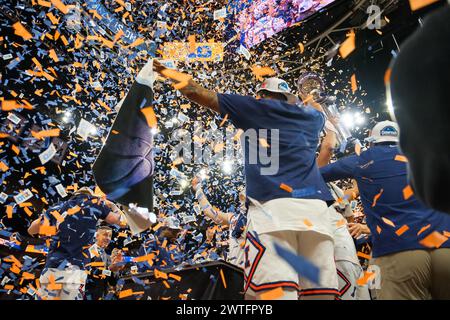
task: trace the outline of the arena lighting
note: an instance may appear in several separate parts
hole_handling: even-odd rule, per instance
[[[202,169],[199,171],[199,175],[200,179],[205,180],[208,178],[206,169]]]
[[[90,131],[90,134],[95,135],[99,132],[98,131],[96,127],[92,127]]]
[[[66,111],[64,114],[63,119],[62,117],[62,121],[66,123],[70,122],[70,121],[72,117],[72,113],[70,111]]]
[[[182,179],[180,182],[180,185],[182,189],[185,189],[189,184],[189,183],[186,179]]]
[[[222,165],[222,171],[226,174],[231,174],[233,170],[233,162],[230,160],[225,160]]]
[[[342,114],[342,115],[340,118],[341,123],[347,128],[349,129],[353,128],[355,123],[354,118],[352,114],[347,112],[347,113]]]
[[[360,125],[364,124],[366,120],[364,116],[359,113],[354,113],[346,112],[340,117],[341,121],[341,122],[345,127],[349,129],[353,129],[355,126],[356,125]]]
[[[358,125],[360,125],[364,124],[366,119],[365,118],[364,116],[358,113],[355,113],[354,116],[355,123]]]

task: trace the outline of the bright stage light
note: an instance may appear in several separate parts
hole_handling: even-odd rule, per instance
[[[353,128],[355,123],[354,122],[354,118],[352,114],[350,113],[344,113],[341,117],[341,122],[345,127],[349,129]]]
[[[93,126],[90,130],[90,134],[92,135],[96,135],[98,132],[97,128]]]
[[[230,160],[225,160],[222,165],[222,171],[226,174],[231,174],[233,171],[233,162]]]
[[[186,180],[184,179],[180,181],[180,185],[182,189],[183,187],[183,189],[187,187],[189,184],[190,183]]]
[[[63,119],[62,117],[62,121],[66,123],[70,122],[70,121],[72,117],[72,113],[70,111],[66,111],[64,114]]]
[[[354,118],[355,122],[357,125],[361,125],[365,123],[366,120],[364,116],[358,113],[355,113]]]
[[[199,173],[199,177],[203,180],[207,179],[208,176],[207,175],[206,169],[201,169]]]

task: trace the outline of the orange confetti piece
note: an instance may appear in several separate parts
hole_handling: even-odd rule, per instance
[[[374,196],[372,207],[375,207],[378,199],[380,198],[383,192],[383,188],[382,190],[381,188],[380,193],[378,193],[378,194]]]
[[[406,200],[413,196],[414,194],[414,193],[410,185],[407,185],[403,190],[403,196],[405,200]]]
[[[119,292],[119,299],[120,299],[134,295],[133,294],[133,290],[131,289],[126,289],[128,290],[123,290]]]
[[[12,145],[11,148],[14,153],[16,153],[16,155],[19,155],[20,151],[20,150],[16,145]]]
[[[39,227],[39,234],[50,236],[55,235],[56,233],[56,227],[54,226],[47,226],[43,225]]]
[[[49,49],[49,54],[50,58],[52,58],[55,62],[59,62],[59,59],[55,51],[53,50],[55,49],[51,49],[50,51]]]
[[[136,39],[134,42],[127,47],[131,48],[136,47],[143,43],[144,43],[144,39],[143,38],[140,38]]]
[[[80,211],[82,209],[78,206],[74,206],[76,207],[70,208],[68,209],[67,212],[68,215],[72,215]]]
[[[409,0],[410,6],[412,11],[415,11],[430,5],[438,1],[439,0]]]
[[[23,272],[22,277],[23,279],[30,280],[35,279],[35,275],[27,272]]]
[[[355,154],[359,156],[361,153],[361,145],[359,143],[355,143],[355,148],[354,146],[355,152]]]
[[[364,271],[364,276],[357,280],[357,284],[360,286],[362,286],[366,285],[368,281],[372,279],[375,275],[375,273],[373,272]]]
[[[392,71],[390,68],[388,68],[385,73],[384,78],[384,83],[386,87],[390,82],[390,79]]]
[[[58,19],[50,12],[46,14],[48,18],[49,18],[53,25],[57,25],[59,23],[59,19]]]
[[[223,143],[219,143],[215,145],[214,148],[214,152],[217,153],[223,150],[225,146],[225,144]]]
[[[339,49],[339,54],[340,52],[341,57],[345,59],[348,55],[354,51],[356,46],[355,45],[355,34],[353,31],[347,35],[347,39],[342,43]]]
[[[370,260],[371,258],[371,256],[362,252],[359,252],[358,250],[357,255],[357,256],[365,259]]]
[[[234,137],[233,138],[234,142],[235,141],[239,140],[241,136],[244,131],[242,129],[238,129]]]
[[[24,210],[26,214],[30,217],[32,216],[33,212],[27,207],[25,207]]]
[[[64,45],[67,46],[69,43],[67,39],[64,35],[60,35],[62,36],[60,38]]]
[[[378,234],[380,234],[382,230],[381,227],[380,228],[377,224],[376,230]]]
[[[311,227],[314,225],[307,219],[304,219],[303,222],[306,226]]]
[[[222,127],[224,125],[228,118],[228,114],[226,114],[223,119],[219,125],[219,127]]]
[[[32,37],[32,35],[19,21],[13,24],[14,32],[16,35],[20,36],[25,40],[30,40]]]
[[[2,101],[2,111],[11,111],[17,109],[25,108],[27,107],[21,104],[20,104],[13,100],[6,100]]]
[[[258,80],[262,81],[264,76],[272,76],[276,74],[276,73],[272,68],[268,67],[263,67],[255,65],[252,68],[252,73],[255,75]]]
[[[52,5],[49,1],[39,0],[38,0],[38,4],[44,7],[50,8]]]
[[[121,29],[120,29],[115,36],[113,42],[115,42],[119,40],[124,34],[123,30]]]
[[[2,161],[0,161],[0,170],[4,172],[5,172],[10,168]]]
[[[342,219],[340,220],[336,223],[337,228],[338,227],[342,227],[340,226],[346,225],[347,222],[346,219]]]
[[[402,227],[398,229],[395,233],[399,236],[400,236],[404,233],[409,230],[409,227],[407,225],[403,225]]]
[[[284,292],[282,288],[280,287],[261,293],[260,295],[260,299],[263,300],[275,300],[283,296],[284,296]]]
[[[266,139],[262,138],[260,138],[259,141],[260,145],[265,148],[269,148],[270,146],[267,141]]]
[[[69,12],[69,9],[62,1],[58,0],[51,0],[51,3],[59,10],[63,13],[66,14]]]
[[[195,52],[196,48],[196,39],[195,35],[190,35],[189,37],[188,35],[189,49],[190,53]]]
[[[93,267],[105,267],[105,263],[103,262],[90,262],[92,263],[88,263],[87,265]]]
[[[169,277],[175,279],[176,281],[180,281],[181,280],[181,276],[180,276],[173,274],[169,274]]]
[[[49,130],[43,130],[38,132],[32,131],[31,132],[33,137],[38,138],[36,139],[41,139],[45,137],[58,137],[60,134],[60,129],[51,129]]]
[[[418,236],[422,233],[429,228],[430,228],[431,224],[428,224],[428,225],[421,228],[417,234]]]
[[[436,231],[435,231],[429,235],[419,242],[424,246],[430,248],[438,248],[449,239],[447,237]]]
[[[64,219],[60,213],[58,211],[54,210],[50,212],[52,216],[54,216],[56,220],[60,223],[61,223],[65,220]]]
[[[13,206],[8,205],[7,204],[6,209],[7,218],[11,219],[12,218],[13,210]]]
[[[303,43],[299,43],[299,47],[301,55],[303,53],[305,49]]]
[[[357,83],[356,76],[354,73],[351,77],[351,85],[352,93],[355,93],[357,90]]]
[[[396,157],[394,159],[395,161],[408,162],[407,158],[405,156],[401,155],[396,155]]]
[[[293,191],[293,189],[289,186],[283,183],[281,184],[280,185],[280,189],[284,190],[290,193],[294,192]]]
[[[168,279],[168,275],[164,272],[160,271],[156,269],[155,268],[154,273],[155,278],[157,278]]]
[[[227,285],[224,274],[222,269],[220,269],[220,271],[221,279],[225,289],[227,288]]]
[[[141,111],[144,115],[146,119],[147,123],[150,128],[156,128],[157,124],[157,121],[155,113],[152,107],[148,107],[141,109]]]
[[[390,220],[384,217],[382,217],[380,218],[384,221],[383,222],[393,227],[395,227],[395,224]]]

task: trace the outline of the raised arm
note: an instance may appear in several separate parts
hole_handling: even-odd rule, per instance
[[[192,180],[192,184],[197,200],[198,200],[202,210],[206,216],[213,220],[214,222],[223,226],[229,226],[230,222],[233,215],[230,213],[226,213],[219,211],[214,210],[205,195],[201,187],[201,181],[197,177]]]
[[[177,83],[173,86],[176,88],[185,96],[190,100],[198,104],[203,107],[207,108],[213,111],[220,113],[218,98],[216,92],[209,90],[204,88],[193,80],[191,76],[172,69],[168,69],[158,61],[154,59],[153,66],[154,70],[159,73],[164,77],[175,81]]]
[[[322,141],[318,157],[317,158],[317,164],[319,168],[324,166],[328,164],[332,158],[337,141],[336,134],[335,132],[326,130],[327,131],[326,135]]]
[[[108,224],[113,224],[121,227],[125,227],[126,225],[126,221],[124,218],[124,214],[120,208],[112,202],[108,200],[105,199],[103,200],[105,204],[111,211],[106,217],[105,220]]]

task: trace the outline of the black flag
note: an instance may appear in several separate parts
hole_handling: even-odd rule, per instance
[[[127,206],[132,202],[138,206],[153,211],[153,181],[152,176],[154,171],[153,150],[153,135],[142,109],[151,106],[153,99],[153,86],[154,78],[152,68],[153,64],[151,60],[142,69],[124,100],[103,147],[94,164],[93,169],[94,176],[97,184],[106,195],[110,199]]]

